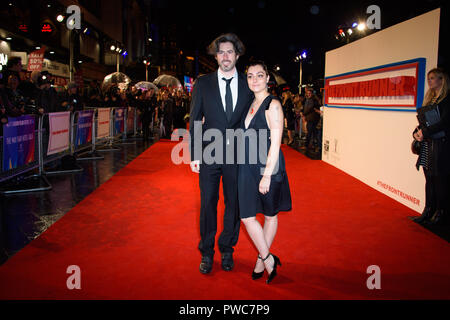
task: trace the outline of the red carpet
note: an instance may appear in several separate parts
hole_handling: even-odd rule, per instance
[[[0,267],[0,299],[344,299],[450,299],[450,248],[448,243],[408,219],[414,212],[344,173],[320,161],[312,161],[290,148],[284,147],[293,200],[293,211],[279,215],[279,229],[272,249],[281,259],[283,265],[279,270],[279,275],[271,285],[266,285],[263,279],[252,281],[250,276],[257,255],[243,226],[235,255],[235,269],[231,272],[223,272],[220,267],[220,256],[216,254],[213,272],[206,276],[199,273],[200,254],[197,248],[199,237],[199,201],[198,176],[190,172],[189,165],[175,165],[169,160],[173,142],[158,142],[86,198],[39,237]],[[378,265],[381,270],[381,290],[370,290],[366,288],[367,268],[371,265]],[[68,290],[66,268],[71,265],[78,265],[81,269],[81,290]],[[219,201],[219,217],[223,215],[223,197]]]

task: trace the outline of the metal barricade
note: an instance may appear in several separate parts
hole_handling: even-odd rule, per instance
[[[34,148],[33,160],[19,166],[13,168],[12,164],[4,163],[6,161],[4,147],[7,143],[3,134],[6,125],[2,125],[2,135],[0,138],[0,158],[1,163],[0,174],[0,194],[6,195],[10,194],[30,192],[45,191],[53,189],[51,185],[46,178],[43,172],[41,164],[42,156],[43,152],[42,148],[43,130],[43,117],[39,116],[33,115],[35,127],[33,134]],[[11,121],[20,121],[21,116],[17,118],[11,118]],[[38,168],[38,173],[35,172]]]
[[[123,131],[117,131],[115,125],[114,126],[115,132],[115,136],[119,139],[115,142],[120,145],[129,145],[136,144],[136,142],[134,141],[129,141],[128,138],[128,120],[129,110],[130,106],[125,108],[115,108],[114,118],[114,122],[115,122],[115,118],[117,114],[117,110],[122,109],[123,109],[123,124],[124,126]]]
[[[97,126],[98,108],[86,108],[86,110],[93,110],[92,121],[92,134],[91,143],[84,146],[80,146],[73,151],[77,154],[76,161],[95,160],[103,160],[104,158],[103,156],[99,155],[96,149],[97,137]],[[78,121],[77,123],[77,130],[78,128]],[[72,144],[75,146],[77,143]]]
[[[57,162],[65,157],[73,157],[74,155],[73,151],[74,131],[75,114],[71,112],[70,114],[69,131],[69,144],[67,149],[49,155],[48,152],[49,139],[50,139],[52,133],[46,130],[43,131],[44,135],[43,138],[43,156],[41,164],[43,173],[47,175],[61,174],[82,172],[84,169],[75,163],[68,167],[62,166],[57,164]],[[45,128],[47,121],[49,124],[49,114],[43,114],[43,123]],[[50,167],[45,165],[49,165],[50,164],[55,164]],[[54,113],[55,116],[59,113]]]
[[[109,132],[107,137],[101,138],[96,141],[96,147],[98,152],[118,151],[122,149],[117,147],[115,143],[114,130],[114,109],[116,108],[110,108],[109,117]],[[97,118],[95,122],[96,128],[96,132],[98,132],[99,124],[99,117],[97,113]]]
[[[9,194],[51,190],[53,188],[46,177],[47,175],[73,173],[83,172],[83,168],[74,163],[71,168],[63,167],[58,163],[65,157],[69,157],[78,161],[85,160],[92,160],[105,159],[96,152],[105,151],[110,151],[121,150],[115,146],[118,144],[135,144],[135,142],[127,142],[128,134],[133,134],[133,138],[138,136],[138,117],[137,108],[128,108],[124,109],[124,127],[119,130],[115,129],[116,111],[119,108],[111,108],[109,112],[109,131],[107,136],[102,138],[98,138],[97,134],[99,126],[98,108],[86,108],[86,110],[93,109],[92,120],[92,138],[91,142],[78,145],[76,138],[77,131],[79,127],[80,112],[70,113],[69,129],[69,147],[60,151],[58,149],[53,152],[48,153],[49,141],[51,136],[49,114],[45,114],[41,116],[34,116],[35,129],[33,134],[34,146],[33,160],[23,165],[16,167],[8,166],[4,163],[4,136],[0,135],[0,155],[1,159],[0,178],[0,194]],[[128,115],[131,111],[133,119],[128,122]],[[67,128],[62,131],[66,132]]]

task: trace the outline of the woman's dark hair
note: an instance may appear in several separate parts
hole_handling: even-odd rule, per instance
[[[231,33],[227,33],[221,35],[212,41],[208,47],[207,48],[207,53],[211,55],[216,55],[219,50],[220,45],[221,43],[230,42],[234,45],[234,49],[237,55],[242,56],[245,52],[245,47],[241,40],[235,34]]]
[[[268,74],[269,76],[269,72],[267,67],[265,63],[261,60],[253,60],[252,62],[251,60],[246,69],[246,72],[249,70],[247,69],[253,66],[261,66],[264,70],[267,76]]]

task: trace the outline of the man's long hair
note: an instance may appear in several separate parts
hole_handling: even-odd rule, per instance
[[[424,106],[430,105],[435,98],[435,103],[440,103],[448,94],[450,88],[449,87],[449,78],[448,76],[443,69],[439,68],[434,68],[427,73],[427,78],[428,80],[428,76],[432,73],[437,77],[443,81],[442,85],[439,91],[437,92],[431,88],[426,92],[424,100],[423,105]]]
[[[245,47],[241,40],[235,34],[231,33],[227,33],[221,35],[212,41],[208,47],[207,48],[207,53],[211,55],[215,56],[219,50],[220,44],[226,42],[231,42],[237,55],[242,56],[245,52]]]

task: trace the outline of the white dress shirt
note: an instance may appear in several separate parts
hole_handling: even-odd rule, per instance
[[[233,112],[237,103],[238,93],[238,74],[236,69],[235,68],[235,73],[232,80],[230,84],[231,94],[232,92],[233,108]],[[226,88],[226,82],[222,78],[228,78],[224,76],[221,72],[220,67],[217,72],[218,76],[218,80],[220,92],[221,97],[225,113],[226,111],[226,104],[225,100]]]

